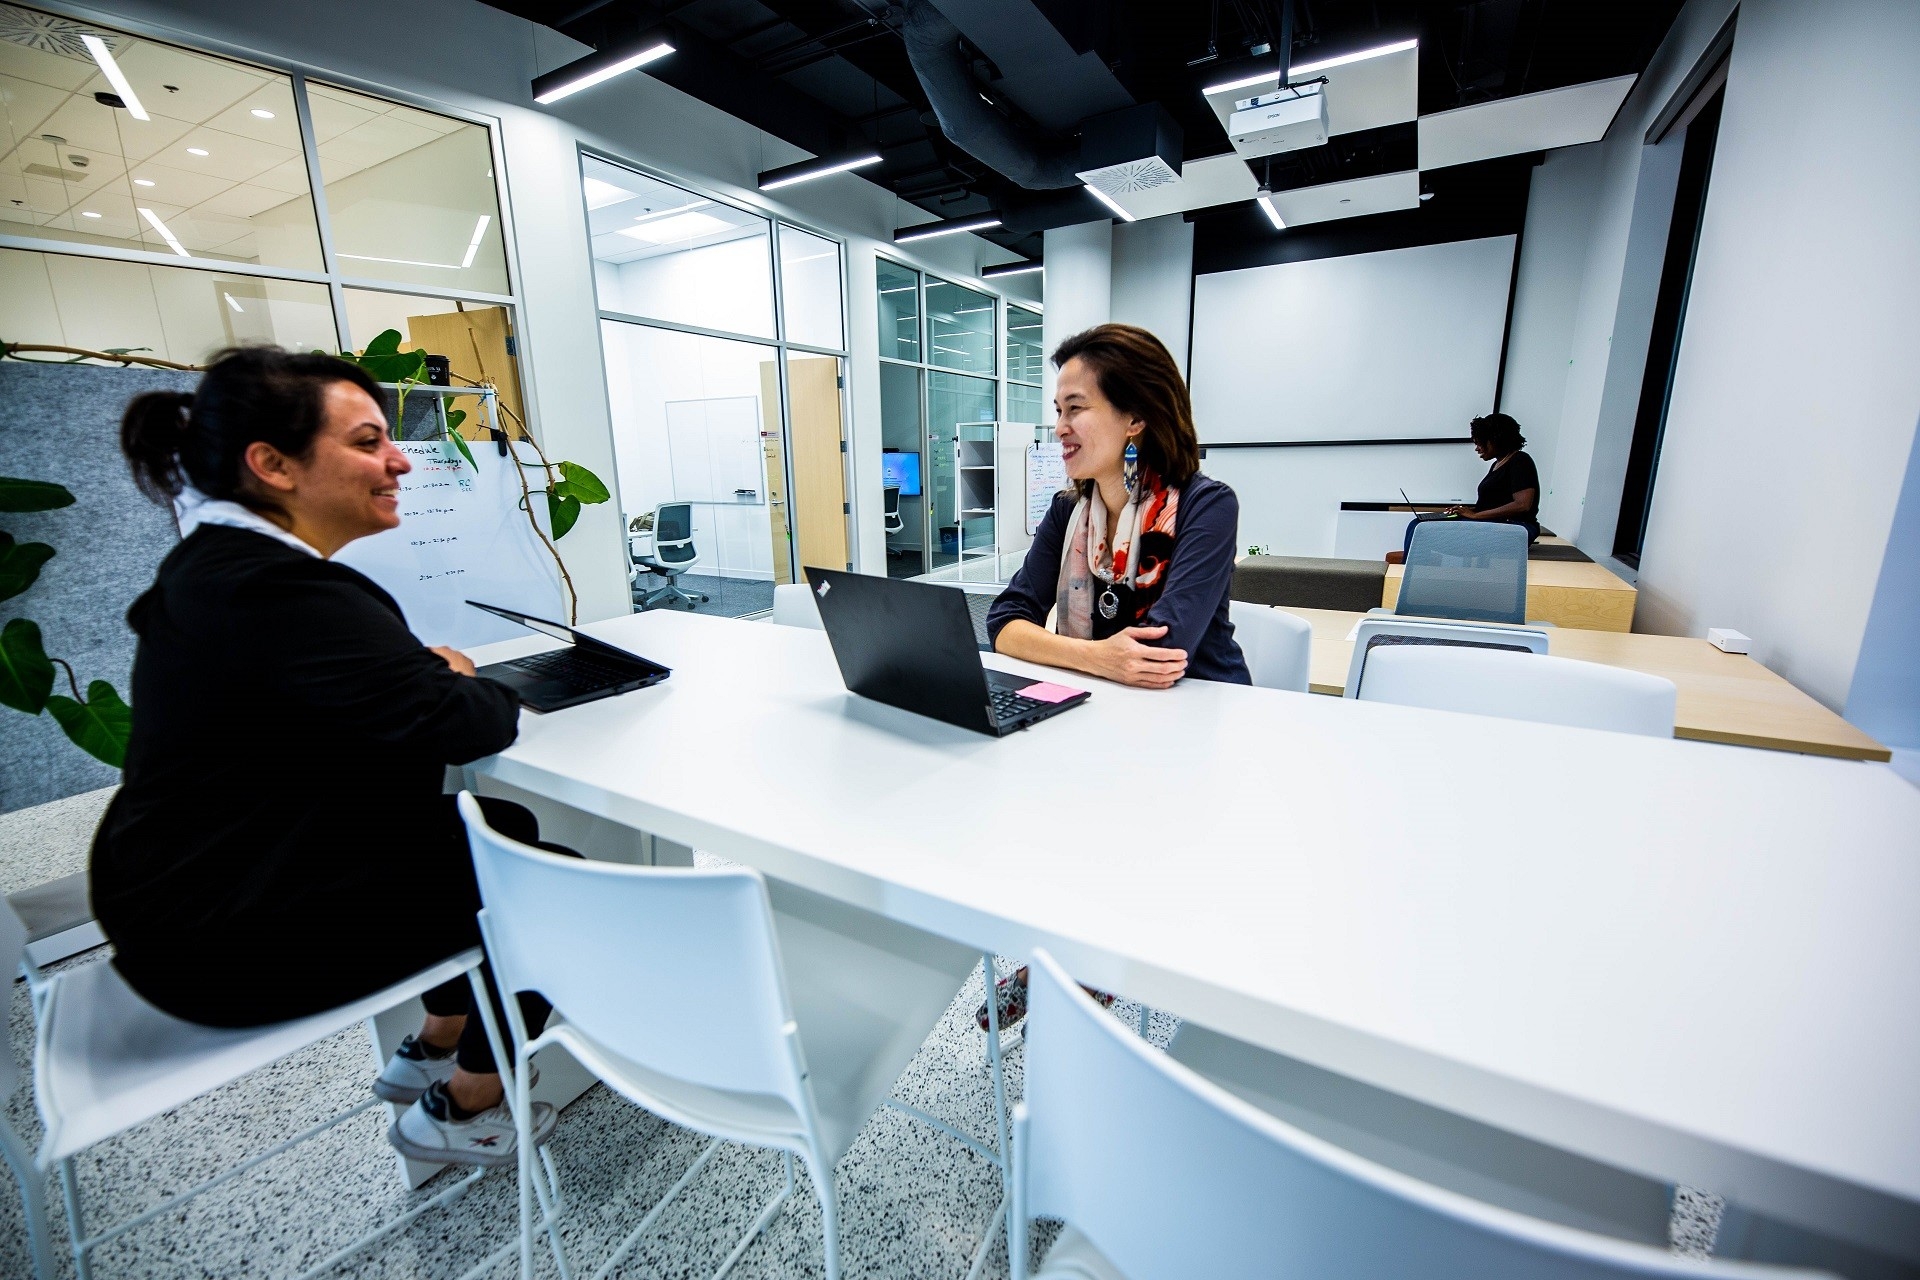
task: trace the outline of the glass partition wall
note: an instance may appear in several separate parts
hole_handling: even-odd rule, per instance
[[[361,348],[385,329],[398,329],[405,343],[447,356],[455,374],[499,383],[503,405],[524,420],[514,341],[514,308],[493,135],[485,123],[308,80],[299,72],[256,66],[69,17],[0,2],[0,29],[34,36],[4,43],[0,66],[0,305],[11,341],[138,352],[190,364],[239,343],[273,342],[296,350]],[[85,37],[97,38],[140,107],[139,115],[91,52]],[[482,430],[480,414],[469,412],[469,434]]]
[[[625,502],[635,608],[680,607],[738,617],[770,610],[774,585],[796,581],[804,566],[849,567],[843,415],[845,353],[842,248],[838,242],[741,209],[597,156],[582,155],[582,167],[621,499]]]
[[[885,529],[889,575],[909,578],[934,573],[966,580],[1000,581],[999,549],[1025,545],[1019,507],[1024,488],[1024,447],[1032,437],[1023,430],[1007,431],[1009,425],[1038,419],[1039,382],[1039,313],[1008,305],[1008,324],[1031,322],[1031,333],[1008,334],[1004,372],[999,366],[998,298],[882,258],[877,262]]]

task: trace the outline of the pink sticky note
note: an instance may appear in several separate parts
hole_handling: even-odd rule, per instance
[[[1046,703],[1061,703],[1081,695],[1087,691],[1051,682],[1040,682],[1017,689],[1017,695]]]

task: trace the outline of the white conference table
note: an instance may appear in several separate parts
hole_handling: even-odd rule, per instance
[[[1095,691],[1087,705],[998,741],[848,695],[822,632],[658,610],[583,628],[675,670],[657,687],[523,721],[517,743],[473,767],[479,775],[637,830],[753,865],[768,874],[1004,956],[1046,947],[1079,979],[1349,1077],[1661,1180],[1700,1187],[1789,1222],[1920,1261],[1920,792],[1882,767],[1191,681],[1157,693],[1064,676]],[[1044,669],[989,655],[990,664],[1036,675]]]

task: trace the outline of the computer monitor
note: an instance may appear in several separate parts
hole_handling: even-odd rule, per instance
[[[883,487],[896,488],[902,496],[919,496],[921,491],[920,453],[893,451],[882,452]]]

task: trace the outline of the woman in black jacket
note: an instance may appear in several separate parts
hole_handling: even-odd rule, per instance
[[[147,392],[128,406],[121,441],[138,483],[155,500],[180,499],[184,537],[127,615],[138,639],[132,679],[133,726],[121,789],[106,812],[91,852],[90,897],[124,978],[147,1000],[173,1015],[206,1025],[241,1027],[272,1023],[347,1004],[478,943],[478,894],[463,826],[443,785],[444,769],[503,750],[517,735],[518,700],[452,648],[427,648],[410,633],[398,604],[371,580],[329,558],[352,540],[398,526],[399,479],[411,466],[392,441],[375,382],[352,363],[258,346],[222,353],[193,393]],[[484,1164],[514,1162],[514,1128],[465,977],[426,993],[427,1021],[379,1075],[374,1091],[391,1102],[413,1102],[389,1136],[414,1158]],[[531,814],[518,806],[486,801],[494,826],[529,841],[538,836]],[[545,1019],[545,1002],[523,995],[531,1026]],[[556,1117],[542,1104],[533,1129],[542,1141]]]

